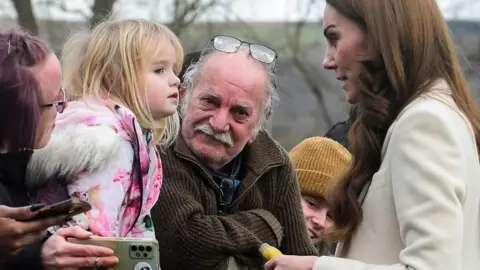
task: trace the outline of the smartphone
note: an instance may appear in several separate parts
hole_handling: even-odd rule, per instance
[[[72,238],[67,238],[67,242],[78,244],[100,246],[109,248],[113,250],[115,255],[119,260],[119,264],[113,269],[118,270],[159,270],[160,268],[159,250],[158,241],[153,239],[135,238],[100,237],[94,236],[89,239],[83,240]],[[85,268],[89,270],[94,268]]]
[[[92,206],[88,202],[81,200],[77,198],[72,198],[67,200],[51,205],[46,206],[38,211],[38,213],[34,216],[33,220],[44,219],[44,218],[55,217],[65,215],[68,217],[71,217],[76,215],[90,210]]]

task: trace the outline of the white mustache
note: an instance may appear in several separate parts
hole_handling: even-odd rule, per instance
[[[195,126],[195,131],[199,131],[203,133],[212,137],[218,141],[227,145],[231,148],[233,146],[233,142],[231,134],[228,132],[215,132],[212,127],[208,124],[200,124]]]

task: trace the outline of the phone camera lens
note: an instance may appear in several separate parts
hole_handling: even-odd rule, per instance
[[[131,246],[131,251],[135,252],[136,250],[137,252],[137,247],[135,246]]]
[[[145,250],[144,246],[139,246],[139,251],[144,251]]]
[[[146,249],[147,252],[151,252],[152,251],[152,247],[151,246],[147,246]]]
[[[149,256],[147,255],[149,254],[145,253],[143,254],[145,258]]]
[[[141,255],[138,251],[136,254],[136,257],[140,257]]]

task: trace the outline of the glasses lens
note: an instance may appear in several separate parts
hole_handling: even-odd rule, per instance
[[[56,105],[56,109],[58,113],[63,113],[64,110],[66,106],[66,102],[60,102]]]
[[[235,38],[230,37],[226,36],[216,36],[213,41],[213,44],[215,49],[223,52],[232,53],[236,52],[241,45],[241,41]]]
[[[259,61],[267,64],[271,64],[274,61],[276,57],[276,52],[273,50],[265,46],[256,44],[251,44],[250,47],[252,57]]]
[[[65,108],[67,103],[66,92],[64,88],[61,88],[61,90],[59,96],[59,100],[61,100],[61,102],[58,102],[56,106],[57,112],[62,113],[64,113],[63,112]]]

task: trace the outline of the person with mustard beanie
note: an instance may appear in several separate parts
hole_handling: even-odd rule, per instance
[[[339,143],[331,139],[323,137],[312,137],[304,140],[289,152],[289,156],[295,168],[302,196],[302,207],[311,241],[318,249],[320,253],[329,253],[329,247],[323,238],[323,231],[333,225],[328,213],[328,206],[326,198],[328,193],[336,183],[339,175],[343,173],[351,163],[352,157],[350,153]]]

